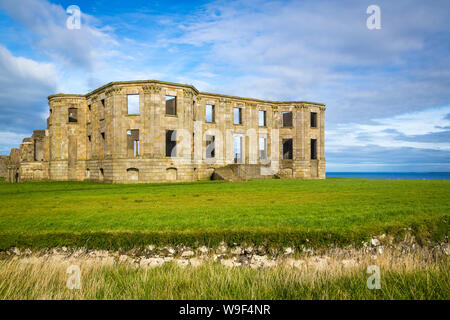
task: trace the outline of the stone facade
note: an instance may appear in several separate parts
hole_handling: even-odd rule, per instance
[[[302,101],[276,102],[200,92],[194,86],[150,80],[138,81],[112,82],[85,95],[71,94],[56,94],[48,97],[50,112],[46,130],[36,130],[30,138],[24,139],[19,152],[20,160],[10,161],[8,168],[8,181],[13,182],[33,180],[88,180],[112,183],[125,183],[204,180],[211,179],[215,170],[232,164],[260,166],[262,174],[290,178],[325,178],[324,135],[325,104]],[[10,158],[18,156],[13,149]]]
[[[7,169],[9,162],[9,157],[4,155],[0,155],[0,178],[7,178],[8,176],[8,169]]]

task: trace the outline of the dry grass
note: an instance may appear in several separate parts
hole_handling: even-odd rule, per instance
[[[59,257],[33,257],[4,260],[0,261],[0,299],[7,299],[449,299],[449,261],[446,255],[436,256],[424,250],[402,256],[388,250],[374,259],[370,254],[361,254],[353,256],[355,264],[343,265],[341,259],[331,256],[319,256],[303,257],[296,268],[290,267],[292,260],[284,259],[274,268],[259,269],[226,267],[207,259],[200,267],[180,267],[174,262],[156,268],[138,268],[134,265],[82,257],[70,260]],[[80,290],[70,290],[65,286],[69,276],[66,272],[68,265],[76,264],[80,266],[82,275]],[[381,290],[369,290],[366,286],[368,275],[366,269],[368,265],[378,265],[381,271]]]

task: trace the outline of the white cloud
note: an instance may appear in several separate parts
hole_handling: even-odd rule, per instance
[[[250,1],[217,1],[186,19],[180,30],[182,35],[168,39],[172,46],[187,44],[208,53],[202,55],[201,69],[194,69],[190,76],[195,79],[209,82],[211,86],[227,93],[277,100],[307,100],[323,102],[328,105],[327,120],[333,122],[348,122],[355,118],[362,122],[377,117],[382,117],[388,112],[393,115],[445,104],[450,100],[450,93],[447,89],[450,83],[448,48],[439,46],[440,40],[432,38],[441,33],[448,36],[448,14],[450,7],[448,2],[442,1],[433,6],[419,1],[378,1],[382,11],[382,30],[369,31],[365,24],[368,1],[259,1]],[[210,78],[200,72],[206,69],[220,77]]]
[[[55,81],[54,75],[56,74],[55,67],[52,63],[40,63],[33,60],[21,57],[17,57],[13,56],[9,50],[4,47],[0,45],[0,60],[2,68],[2,74],[0,74],[2,81],[6,81],[12,73],[16,75],[19,79],[25,80],[30,78],[48,85],[54,85]]]
[[[50,63],[42,63],[26,58],[13,56],[9,50],[0,45],[0,99],[1,117],[7,116],[9,112],[31,111],[31,107],[30,103],[34,103],[56,88],[58,81],[58,73],[54,64]],[[42,104],[45,105],[47,101],[41,100]]]
[[[107,28],[96,27],[98,20],[89,15],[82,13],[82,22],[81,29],[77,29],[71,30],[66,27],[66,21],[68,17],[63,6],[52,4],[47,1],[31,0],[21,0],[19,6],[16,0],[0,0],[0,8],[2,8],[15,20],[25,26],[28,30],[32,32],[33,46],[35,46],[67,67],[86,68],[90,70],[97,66],[105,57],[114,56],[118,52],[113,50],[118,44]]]
[[[344,124],[338,124],[334,128],[326,130],[326,150],[332,152],[338,152],[350,147],[356,148],[366,146],[375,146],[389,148],[409,147],[411,148],[445,150],[450,151],[450,140],[447,139],[450,124],[450,120],[444,118],[450,111],[450,105],[445,107],[433,108],[417,112],[403,114],[388,118],[375,119],[369,124],[350,123]],[[426,139],[422,138],[430,137]]]
[[[58,73],[53,63],[42,63],[29,59],[12,55],[10,51],[0,45],[0,154],[9,154],[9,150],[13,147],[19,146],[23,138],[32,134],[33,129],[41,129],[45,128],[45,118],[48,113],[47,96],[56,91],[58,80]]]
[[[10,151],[12,147],[18,148],[22,142],[24,138],[30,136],[26,133],[19,133],[7,131],[0,131],[0,154],[5,155],[9,155]]]

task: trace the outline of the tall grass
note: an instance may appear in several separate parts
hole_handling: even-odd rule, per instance
[[[226,267],[211,261],[198,267],[180,267],[173,263],[153,268],[137,268],[131,265],[115,263],[104,265],[88,260],[78,262],[81,269],[81,290],[70,290],[65,286],[69,276],[66,272],[67,268],[74,261],[45,261],[40,259],[22,260],[0,260],[0,299],[7,299],[449,299],[450,276],[448,258],[425,262],[418,256],[407,255],[401,258],[386,255],[379,257],[375,260],[367,259],[357,266],[349,268],[337,263],[329,265],[326,269],[308,268],[293,269],[285,265],[267,269],[234,268]],[[369,290],[366,285],[368,275],[365,270],[369,264],[379,265],[381,272],[381,290]]]

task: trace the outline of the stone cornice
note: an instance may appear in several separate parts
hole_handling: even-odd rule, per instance
[[[193,90],[191,89],[183,89],[183,93],[184,97],[189,98],[195,97],[193,96],[195,95]]]
[[[122,90],[122,89],[117,87],[113,87],[105,91],[105,95],[108,97],[113,95],[120,94]]]
[[[145,94],[158,93],[161,91],[161,86],[157,84],[153,83],[151,83],[151,84],[143,86],[142,88]]]
[[[66,94],[58,93],[60,94],[56,94],[48,96],[48,100],[54,102],[61,102],[63,98],[64,99],[85,99],[85,97],[84,95],[76,94]]]
[[[150,88],[151,88],[153,84],[154,88],[158,86],[167,86],[177,88],[182,88],[186,90],[192,90],[194,95],[198,95],[201,97],[207,98],[209,97],[233,100],[241,102],[260,103],[265,103],[278,105],[282,104],[297,105],[305,104],[306,105],[311,105],[323,107],[325,111],[325,104],[321,103],[305,101],[274,101],[248,98],[236,96],[212,93],[198,91],[193,85],[175,83],[156,80],[138,80],[134,81],[129,81],[111,82],[90,92],[85,95],[77,94],[57,94],[49,96],[48,99],[50,100],[56,97],[67,98],[71,97],[76,98],[91,98],[91,96],[95,95],[111,87],[135,85],[145,85]]]

